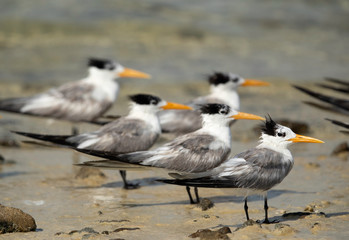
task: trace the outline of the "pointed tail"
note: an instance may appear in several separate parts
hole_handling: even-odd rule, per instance
[[[44,141],[53,143],[66,146],[75,147],[75,144],[70,142],[66,141],[67,138],[71,137],[71,135],[44,135],[32,133],[23,132],[15,131],[11,131],[16,134],[31,138]]]

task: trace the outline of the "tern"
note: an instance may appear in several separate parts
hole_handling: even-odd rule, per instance
[[[112,105],[115,101],[118,95],[119,89],[119,85],[115,80],[116,78],[125,77],[149,78],[149,75],[132,69],[126,68],[116,62],[110,60],[91,58],[88,63],[88,76],[81,80],[74,82],[67,83],[57,88],[53,88],[47,91],[30,97],[14,98],[0,100],[0,110],[30,115],[46,117],[67,120],[73,122],[88,122],[93,121],[104,114]]]
[[[222,162],[214,168],[204,172],[175,174],[177,179],[158,180],[170,184],[198,187],[217,188],[231,188],[240,189],[236,192],[245,197],[244,202],[244,208],[247,220],[249,220],[247,201],[248,195],[260,194],[264,195],[264,204],[265,216],[264,223],[269,223],[268,214],[267,191],[276,185],[282,182],[291,170],[294,164],[294,160],[291,153],[287,147],[292,143],[299,142],[324,143],[321,140],[296,134],[289,128],[276,123],[269,117],[265,123],[260,139],[260,144],[256,147],[238,154]]]
[[[161,132],[161,128],[157,114],[157,111],[169,109],[191,109],[191,107],[180,104],[165,101],[156,96],[145,94],[137,94],[129,96],[131,102],[129,115],[119,118],[105,125],[96,131],[77,135],[69,135],[65,136],[59,135],[45,135],[22,132],[13,132],[20,135],[74,148],[83,149],[89,149],[110,152],[114,154],[119,154],[147,150],[153,145],[158,138]],[[125,189],[132,189],[138,187],[136,185],[126,182],[126,171],[121,170],[120,173],[123,180]]]
[[[91,166],[107,168],[120,168],[120,163],[127,163],[145,166],[150,166],[160,168],[164,168],[170,171],[192,173],[199,173],[208,171],[220,165],[229,155],[232,143],[231,134],[229,123],[235,119],[265,120],[264,118],[251,114],[239,112],[224,104],[206,104],[200,107],[202,118],[202,128],[194,132],[179,136],[173,140],[153,150],[147,151],[142,151],[126,154],[118,155],[108,152],[80,149],[76,149],[80,152],[108,159],[100,161],[89,161],[77,165],[84,166]],[[191,195],[189,187],[186,187],[191,203],[195,203]],[[196,200],[199,202],[198,190],[195,187]]]
[[[294,85],[295,88],[319,100],[326,103],[330,104],[333,108],[331,108],[328,110],[334,111],[347,115],[349,115],[349,99],[346,99],[329,96],[324,94],[315,92],[306,88]],[[318,106],[315,104],[310,104],[316,106]],[[324,108],[324,107],[319,106],[321,107],[319,108]],[[327,108],[325,106],[325,109],[329,109]]]
[[[236,74],[230,73],[216,72],[208,76],[208,81],[210,85],[210,95],[199,97],[186,104],[194,108],[200,105],[210,103],[219,103],[228,105],[235,110],[239,110],[240,104],[239,96],[237,90],[239,86],[266,86],[270,83],[252,79],[245,79]],[[199,111],[168,111],[159,113],[160,121],[163,132],[181,134],[189,133],[201,128],[202,125]]]
[[[340,86],[334,86],[326,84],[316,84],[324,88],[326,88],[339,92],[347,94],[349,93],[349,81],[339,79],[335,78],[327,77],[324,79],[332,83],[334,83]]]
[[[326,120],[330,121],[331,123],[345,128],[348,129],[348,130],[342,130],[339,132],[341,132],[348,135],[349,134],[349,123],[347,122],[343,122],[338,120],[330,119],[326,118]]]

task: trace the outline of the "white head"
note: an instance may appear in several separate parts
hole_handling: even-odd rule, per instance
[[[122,77],[147,78],[151,78],[150,77],[149,75],[132,69],[126,68],[121,65],[117,62],[106,59],[104,59],[90,58],[88,62],[89,72],[89,77],[91,78],[95,78],[105,80],[113,80]]]
[[[236,74],[230,73],[215,72],[207,78],[211,86],[211,90],[214,91],[218,89],[222,90],[223,91],[236,91],[236,89],[240,86],[265,86],[269,85],[269,83],[257,80],[251,79],[245,79],[240,76]]]
[[[260,143],[261,141],[261,146],[266,147],[270,146],[269,147],[273,149],[285,149],[291,144],[295,142],[299,142],[320,143],[324,143],[321,140],[301,135],[295,133],[289,128],[278,124],[269,117],[270,118],[266,120],[265,125],[262,129],[262,133]]]
[[[237,111],[225,104],[206,104],[201,106],[200,110],[203,122],[203,127],[212,126],[229,126],[229,123],[235,119],[241,119],[260,120],[264,120],[264,118],[251,114],[240,112]]]

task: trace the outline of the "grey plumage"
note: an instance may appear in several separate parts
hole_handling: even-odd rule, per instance
[[[98,141],[88,146],[89,149],[91,149],[116,153],[125,153],[137,151],[146,150],[150,148],[154,143],[159,136],[159,132],[154,132],[150,126],[145,122],[141,120],[137,119],[128,119],[123,117],[103,126],[97,131],[93,132],[70,137],[66,139],[67,142],[72,143],[76,146],[78,146],[88,140],[98,139]]]
[[[106,99],[101,101],[94,98],[92,94],[96,86],[80,80],[80,81],[65,84],[57,88],[51,89],[43,93],[29,97],[5,99],[0,101],[0,110],[8,111],[18,113],[29,115],[40,116],[67,120],[75,122],[84,121],[93,121],[105,113],[112,105],[113,101]]]
[[[168,143],[152,151],[137,152],[125,154],[115,155],[114,154],[101,151],[94,151],[82,149],[77,149],[78,151],[97,156],[110,159],[96,163],[101,167],[108,167],[112,169],[113,165],[116,169],[119,165],[119,162],[123,162],[128,163],[161,168],[165,168],[170,171],[193,173],[200,172],[212,169],[221,164],[228,156],[230,152],[230,148],[220,147],[216,149],[212,149],[210,146],[215,140],[213,136],[204,134],[202,135],[196,134],[194,135],[183,135]]]
[[[262,130],[261,143],[256,147],[238,154],[231,158],[227,159],[215,168],[205,172],[199,173],[179,173],[170,175],[178,179],[163,179],[158,181],[170,184],[185,186],[217,188],[231,188],[240,189],[239,193],[245,197],[245,212],[247,220],[249,220],[247,201],[248,196],[256,193],[264,195],[265,223],[269,223],[268,216],[267,191],[276,185],[282,182],[292,169],[294,162],[293,158],[287,146],[293,142],[307,142],[322,143],[322,141],[317,139],[295,134],[292,130],[276,123],[269,117]]]
[[[97,131],[71,136],[44,135],[21,132],[15,132],[15,133],[36,139],[46,141],[79,149],[93,149],[91,151],[102,151],[109,152],[113,154],[118,154],[146,150],[150,148],[155,143],[161,132],[159,121],[156,113],[163,109],[187,109],[190,107],[165,101],[158,97],[147,94],[137,94],[130,96],[131,108],[130,112],[127,116],[119,118],[103,126]],[[126,177],[125,172],[121,172],[126,187],[132,186],[126,182]]]
[[[119,90],[119,86],[115,79],[119,77],[132,77],[149,78],[149,75],[130,69],[125,68],[119,64],[110,60],[93,58],[89,60],[88,76],[81,80],[74,82],[67,83],[59,87],[51,89],[40,94],[28,97],[6,99],[0,100],[0,110],[30,115],[46,117],[58,119],[62,119],[74,122],[93,122],[104,114],[112,105],[117,98]]]
[[[229,127],[229,123],[240,116],[243,119],[263,119],[257,116],[243,113],[239,113],[227,105],[223,104],[208,104],[201,106],[200,110],[203,120],[203,127],[195,132],[180,136],[168,143],[151,151],[142,151],[126,154],[116,155],[108,152],[80,149],[76,150],[87,154],[105,158],[109,160],[86,162],[79,165],[113,168],[119,168],[121,162],[133,164],[137,164],[143,166],[149,166],[166,169],[171,174],[193,174],[207,172],[221,165],[228,156],[230,152],[231,142],[231,133]],[[193,202],[190,196],[191,204]]]
[[[166,180],[165,182],[179,185],[183,185],[201,187],[230,188],[241,188],[262,191],[266,191],[278,184],[286,177],[293,167],[293,160],[289,159],[285,161],[284,157],[281,153],[265,148],[253,148],[238,154],[231,158],[226,160],[219,166],[215,169],[196,176],[202,175],[202,178],[190,179],[196,175],[185,174],[176,176],[183,179],[176,180]],[[210,177],[203,177],[206,175]]]

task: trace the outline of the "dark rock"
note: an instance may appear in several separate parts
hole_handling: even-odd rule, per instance
[[[235,232],[244,228],[249,227],[247,226],[258,225],[261,229],[261,224],[251,219],[246,221],[242,224],[242,225],[234,230],[234,232]]]
[[[105,174],[99,169],[98,168],[90,167],[81,167],[77,173],[75,177],[77,179],[86,179],[91,177],[106,178]]]
[[[68,235],[73,235],[74,233],[78,233],[80,231],[76,230],[73,230],[69,232]]]
[[[84,228],[79,231],[80,233],[83,232],[91,233],[96,234],[100,234],[92,228],[90,227],[86,227]]]
[[[35,231],[36,229],[36,224],[34,218],[28,214],[19,209],[10,207],[7,207],[0,204],[0,234],[14,232],[24,232]]]
[[[114,232],[118,232],[127,230],[130,231],[137,230],[141,229],[137,227],[133,228],[128,228],[122,227],[124,228],[118,228],[113,231]]]
[[[317,228],[315,227],[320,226],[320,223],[317,222],[313,224],[311,228]]]
[[[68,233],[68,235],[72,235],[76,233],[84,233],[84,232],[92,234],[98,234],[100,233],[96,231],[92,228],[90,227],[86,227],[80,230],[73,230]]]
[[[102,231],[101,234],[109,235],[109,231]]]
[[[129,222],[131,221],[124,219],[120,219],[122,220],[101,220],[98,222],[103,223],[113,223],[118,222],[116,223],[123,222]]]
[[[196,232],[189,235],[189,237],[194,238],[199,238],[202,240],[209,240],[220,239],[227,240],[231,239],[226,235],[229,233],[231,233],[231,231],[229,227],[223,227],[215,231],[213,231],[209,229],[201,229]]]
[[[203,199],[202,198],[198,204],[198,207],[201,207],[202,210],[205,211],[209,209],[214,207],[214,204],[210,199],[204,198]]]

